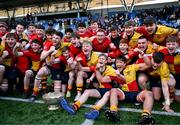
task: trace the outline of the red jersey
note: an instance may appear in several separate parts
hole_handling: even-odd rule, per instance
[[[16,58],[16,68],[21,72],[24,74],[25,74],[26,70],[30,69],[29,68],[30,64],[28,57],[27,57],[23,55],[24,56],[20,56]]]
[[[123,54],[119,49],[108,53],[108,57],[115,58],[121,55],[123,55]]]
[[[86,31],[90,34],[91,38],[92,36],[96,36],[98,30],[94,31],[90,28]]]
[[[71,38],[67,39],[65,36],[62,41],[65,42],[71,42]]]
[[[74,57],[78,55],[78,54],[82,52],[81,49],[81,47],[75,47],[73,44],[69,46],[70,50],[70,51],[73,55]]]
[[[94,38],[92,41],[93,52],[94,51],[107,53],[110,47],[109,47],[111,42],[108,38],[104,37],[106,38],[101,42],[103,43],[99,43],[97,38]]]
[[[12,49],[7,45],[5,45],[5,51],[8,51],[9,56],[8,54],[8,56],[4,58],[3,63],[4,65],[10,67],[14,67],[15,62],[14,64],[15,61],[15,57],[12,52]]]
[[[44,42],[43,46],[43,50],[48,51],[49,50],[52,45],[53,47],[53,42],[51,41],[48,41]]]
[[[78,32],[79,31],[75,32],[81,37],[84,38],[86,37],[90,38],[91,36],[91,34],[87,31],[84,33],[83,34]]]

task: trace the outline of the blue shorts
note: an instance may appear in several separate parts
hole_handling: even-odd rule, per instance
[[[103,96],[107,91],[111,90],[111,88],[110,88],[97,88],[97,90],[100,94],[102,98]]]
[[[133,103],[139,102],[137,100],[137,95],[138,97],[139,92],[126,92],[124,91],[125,96],[125,100],[123,101]]]

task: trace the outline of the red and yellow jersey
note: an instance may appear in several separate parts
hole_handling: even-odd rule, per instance
[[[163,62],[161,66],[159,68],[155,69],[152,69],[151,67],[149,74],[151,77],[160,77],[161,81],[168,81],[170,78],[170,72],[168,66],[166,62]]]
[[[83,52],[78,55],[77,58],[81,58],[81,61],[80,62],[82,66],[86,67],[89,66],[87,67],[92,66],[93,66],[97,64],[98,62],[98,54],[97,53],[92,51],[91,55],[89,60],[87,59]]]
[[[5,45],[5,51],[7,51],[9,55],[8,56],[4,58],[3,63],[4,65],[10,67],[14,67],[15,57],[12,52],[12,49],[7,45]]]
[[[180,55],[178,54],[173,54],[173,55],[168,52],[167,48],[165,48],[162,50],[160,51],[163,52],[165,56],[165,62],[168,64],[170,72],[174,74],[179,74],[180,72]]]
[[[165,48],[162,46],[158,46],[155,50],[153,47],[152,43],[149,42],[148,45],[147,49],[145,50],[145,54],[151,54],[155,52],[157,52]]]
[[[159,25],[157,25],[157,28],[154,34],[153,35],[149,35],[145,29],[144,25],[143,27],[139,27],[137,30],[138,32],[143,33],[143,35],[147,36],[148,40],[152,42],[156,43],[160,45],[165,45],[165,40],[168,35],[172,35],[177,33],[179,31],[176,29],[165,26]]]
[[[168,35],[176,34],[178,31],[177,29],[172,28],[165,26],[157,25],[157,29],[154,35],[153,36],[153,42],[157,43],[158,44],[165,45],[165,40]]]
[[[134,64],[130,65],[126,66],[126,67],[123,72],[124,76],[126,80],[126,84],[123,84],[122,86],[122,90],[125,91],[131,92],[134,91],[139,91],[137,82],[136,81],[136,73],[139,69],[139,68],[138,64]]]
[[[15,35],[18,43],[20,41],[18,40],[24,39],[28,40],[28,36],[24,33],[23,33],[20,35],[17,34],[17,32],[14,33]]]
[[[41,60],[40,62],[40,57],[41,53],[35,52],[31,51],[33,50],[27,50],[29,51],[25,51],[24,50],[23,55],[28,57],[31,61],[31,66],[32,64],[31,68],[33,71],[37,71],[41,68],[42,64]]]
[[[140,36],[143,36],[139,33],[135,32],[134,33],[132,37],[128,37],[128,42],[129,48],[133,48],[137,47],[137,42]]]
[[[62,55],[62,48],[66,46],[70,46],[72,44],[67,42],[65,43],[65,42],[62,42],[60,43],[60,47],[56,49],[57,50],[57,53],[54,55],[55,58],[57,58]],[[50,63],[50,56],[47,57],[46,59],[46,62],[48,65],[51,65],[53,68],[57,69],[60,68],[60,64],[58,63],[58,64],[52,64]],[[51,46],[53,45],[49,42],[47,45],[49,45],[49,46],[46,46],[46,48],[43,49],[49,48],[50,49]],[[50,46],[50,47],[49,46]]]
[[[109,76],[111,79],[111,77],[115,77],[116,76],[116,72],[114,68],[111,66],[106,66],[106,69],[105,70],[102,74],[103,78],[105,76]],[[105,82],[107,83],[100,83],[99,88],[112,88],[112,87],[111,83]]]
[[[67,72],[71,71],[71,69],[68,65],[67,60],[62,54],[59,58],[61,63],[62,62],[65,66],[65,72]],[[74,58],[72,54],[71,53],[69,58],[72,58],[70,57]]]
[[[103,41],[101,42],[103,43],[99,43],[97,38],[94,38],[92,41],[92,43],[93,51],[102,52],[103,52],[107,53],[110,48],[109,46],[111,42],[106,36]]]

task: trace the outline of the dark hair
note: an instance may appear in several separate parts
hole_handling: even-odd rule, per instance
[[[33,23],[31,23],[27,26],[30,27],[28,26],[32,26],[36,27],[37,25]]]
[[[74,38],[80,39],[80,38],[79,34],[75,33],[73,33],[72,32],[71,37]]]
[[[124,62],[125,64],[127,61],[127,60],[125,56],[121,55],[122,56],[118,56],[115,61],[116,62],[118,60],[120,60]]]
[[[20,43],[24,42],[28,43],[29,41],[26,39],[20,39],[19,41]]]
[[[90,23],[90,24],[97,23],[98,25],[98,21],[94,20],[93,19]]]
[[[8,33],[6,36],[6,38],[12,38],[17,39],[16,35],[13,33]]]
[[[53,34],[57,31],[56,30],[52,28],[48,28],[45,32],[45,34]]]
[[[70,50],[71,49],[67,46],[65,46],[62,48],[62,52],[64,52],[68,50],[69,52]]]
[[[114,26],[113,25],[110,29],[110,32],[115,31],[117,30],[118,32],[118,28]]]
[[[16,26],[19,25],[23,26],[24,27],[25,27],[25,23],[21,21],[19,22],[17,22]]]
[[[147,37],[142,35],[143,36],[141,36],[137,39],[146,39],[147,41]]]
[[[61,37],[62,39],[63,37],[63,33],[59,31],[56,31],[54,34]]]
[[[37,40],[39,39],[34,39],[30,42],[32,43],[36,43],[40,45],[42,47],[43,46],[41,41]]]
[[[42,29],[45,30],[45,27],[43,26],[44,25],[38,24],[36,28],[38,29]]]
[[[155,19],[151,16],[149,16],[145,18],[144,21],[144,25],[150,25],[154,23],[155,23]]]
[[[80,23],[79,22],[78,27],[86,27],[84,23]]]
[[[67,28],[66,30],[65,28],[65,33],[69,32],[72,33],[73,33],[73,29],[71,28]]]
[[[178,37],[174,35],[171,35],[166,38],[166,43],[171,42],[177,42],[178,44],[179,40]]]
[[[153,58],[154,62],[159,64],[160,63],[164,60],[164,54],[161,52],[156,52],[154,53],[153,54]]]
[[[128,40],[124,38],[122,38],[119,43],[120,45],[120,43],[124,43],[128,44]]]
[[[102,56],[106,58],[107,61],[108,57],[108,56],[102,53],[103,54],[101,54],[97,57],[101,57]]]

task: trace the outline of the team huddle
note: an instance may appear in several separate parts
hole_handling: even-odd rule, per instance
[[[41,25],[29,24],[27,33],[24,32],[25,28],[23,23],[18,23],[14,32],[7,32],[8,27],[5,22],[0,22],[0,36],[1,40],[0,49],[0,92],[2,95],[11,93],[15,87],[18,91],[22,92],[22,98],[28,98],[32,103],[36,100],[38,95],[47,92],[47,79],[50,78],[53,82],[53,91],[63,93],[64,97],[60,98],[59,105],[70,114],[74,115],[83,104],[90,98],[99,98],[98,102],[94,104],[91,111],[85,113],[85,118],[94,120],[99,117],[101,108],[108,103],[110,103],[109,109],[105,111],[105,117],[112,122],[120,122],[120,116],[118,112],[118,107],[120,102],[143,103],[143,110],[141,116],[136,123],[141,124],[154,124],[155,121],[151,114],[154,101],[158,101],[163,98],[163,109],[168,112],[174,112],[170,105],[175,101],[180,102],[180,50],[179,46],[180,30],[156,24],[154,18],[149,16],[144,19],[144,25],[136,27],[133,20],[126,21],[124,24],[124,28],[120,30],[116,27],[110,27],[109,32],[106,32],[102,29],[98,27],[98,23],[94,20],[87,29],[84,23],[78,23],[77,31],[73,31],[70,27],[65,30],[65,35],[62,33],[51,28],[46,29]],[[76,90],[76,96],[73,97],[75,102],[71,105],[66,99],[72,97],[72,90]]]

